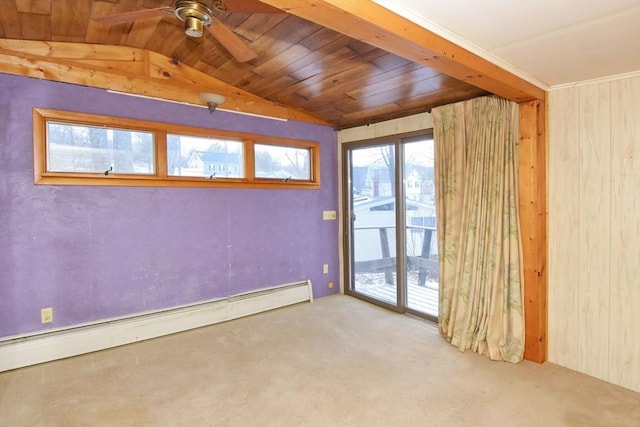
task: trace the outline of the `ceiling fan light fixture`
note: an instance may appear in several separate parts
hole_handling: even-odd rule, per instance
[[[181,20],[185,22],[185,35],[192,37],[200,37],[203,35],[204,27],[211,25],[213,12],[212,10],[203,4],[197,1],[185,0],[181,0],[176,2],[174,14]]]
[[[202,21],[197,18],[193,17],[187,17],[185,20],[185,35],[192,37],[201,37],[203,34],[203,25]]]
[[[105,25],[112,25],[144,19],[158,18],[168,13],[173,13],[175,17],[184,23],[184,33],[189,37],[202,38],[207,32],[220,43],[237,62],[246,62],[256,58],[256,54],[234,31],[223,24],[214,15],[214,10],[203,2],[209,3],[214,0],[174,0],[174,7],[163,7],[144,9],[128,12],[118,13],[99,18],[93,19]],[[219,12],[224,8],[224,4],[216,3],[216,11]],[[257,0],[251,0],[246,4],[250,5]],[[217,0],[223,2],[226,0]]]
[[[206,103],[211,114],[216,110],[217,106],[225,102],[226,97],[222,95],[214,93],[200,93],[199,95],[200,99]]]

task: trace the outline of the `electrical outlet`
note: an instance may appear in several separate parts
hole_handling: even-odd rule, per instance
[[[332,282],[328,282],[328,288],[331,289],[334,287],[334,283]]]
[[[49,307],[50,308],[42,308],[41,311],[41,322],[42,324],[49,323],[53,322],[53,308]]]
[[[327,264],[323,264],[323,274],[328,274],[329,272],[329,265]]]

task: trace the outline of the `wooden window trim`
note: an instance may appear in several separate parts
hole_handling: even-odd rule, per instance
[[[317,143],[306,141],[296,141],[296,145],[290,144],[284,144],[277,142],[265,140],[262,136],[259,140],[251,141],[252,162],[255,158],[254,149],[255,145],[270,145],[282,147],[290,147],[306,149],[310,149],[310,180],[301,180],[293,179],[288,182],[319,182],[320,178],[319,173],[320,168],[319,161],[319,151],[315,150]],[[274,179],[261,177],[255,177],[255,166],[253,163],[251,172],[253,179],[257,182],[269,182],[274,181]]]
[[[34,183],[40,185],[130,186],[169,187],[214,187],[237,188],[291,189],[320,189],[320,144],[316,142],[237,132],[150,121],[39,108],[33,108],[34,165]],[[155,175],[105,174],[69,172],[52,172],[46,170],[47,149],[46,134],[46,125],[48,120],[71,124],[103,126],[150,132],[154,133],[155,165]],[[166,147],[168,134],[189,135],[208,138],[214,137],[229,138],[243,141],[245,178],[217,178],[169,176],[168,172]],[[255,165],[253,146],[257,143],[286,147],[305,148],[310,150],[311,158],[311,180],[291,180],[287,181],[275,179],[256,178],[254,173]]]

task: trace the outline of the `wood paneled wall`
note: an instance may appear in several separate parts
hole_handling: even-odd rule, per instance
[[[548,312],[549,361],[640,392],[640,75],[617,79],[552,90],[549,94],[549,287]]]

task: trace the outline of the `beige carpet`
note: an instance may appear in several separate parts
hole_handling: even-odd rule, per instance
[[[0,426],[431,426],[640,426],[640,394],[549,364],[492,362],[473,353],[461,353],[438,337],[435,328],[421,320],[396,314],[347,296],[339,295],[184,333],[0,374]]]

